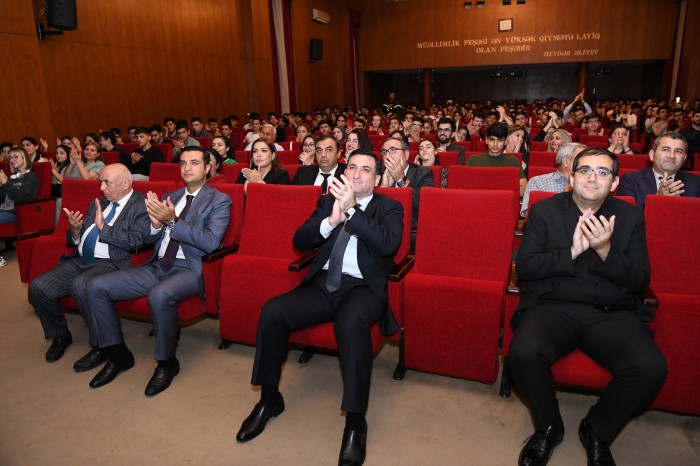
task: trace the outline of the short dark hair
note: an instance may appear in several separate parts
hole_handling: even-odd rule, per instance
[[[597,113],[590,113],[586,115],[585,115],[583,119],[586,123],[587,122],[591,119],[598,119],[600,122],[601,118]]]
[[[594,148],[589,148],[582,151],[574,158],[572,169],[572,173],[577,171],[579,162],[582,157],[589,156],[606,156],[613,161],[612,173],[615,178],[618,174],[619,170],[619,161],[615,154],[604,148],[592,147]]]
[[[163,128],[158,124],[151,125],[148,129],[149,132],[153,132],[155,131],[161,133],[159,132],[163,132]]]
[[[340,143],[334,136],[328,135],[321,135],[315,142],[317,143],[328,140],[332,140],[333,141],[336,148],[336,151],[340,151]]]
[[[175,124],[177,123],[176,119],[173,117],[169,116],[164,119],[164,124],[168,125],[166,124],[169,122],[173,122]]]
[[[681,134],[673,131],[669,131],[660,136],[656,138],[652,150],[656,151],[660,143],[663,138],[668,138],[674,140],[681,140],[684,144],[686,155],[688,151],[688,144],[686,138]]]
[[[181,158],[183,153],[198,151],[196,152],[201,152],[203,156],[203,160],[205,164],[209,164],[210,160],[210,154],[207,150],[207,149],[200,146],[185,146],[180,153],[180,160]]]
[[[178,122],[176,126],[176,131],[180,129],[184,129],[188,131],[189,131],[189,126],[186,121],[182,120]]]
[[[487,128],[486,133],[487,137],[495,137],[499,139],[506,139],[508,135],[508,124],[501,122],[497,122]]]
[[[361,155],[368,156],[373,158],[375,162],[375,175],[382,175],[382,163],[373,151],[365,149],[358,149],[351,153],[346,161],[346,164],[349,165],[351,160],[354,156]]]
[[[112,145],[116,144],[116,138],[115,134],[111,131],[104,131],[100,133],[100,137],[101,137],[106,140],[110,140],[110,141]]]
[[[140,126],[136,128],[135,133],[136,135],[141,134],[145,134],[150,136],[150,132],[149,129],[144,126]]]
[[[456,122],[454,119],[447,117],[443,117],[438,120],[438,127],[442,124],[449,124],[451,128],[451,130],[453,133],[456,129]]]
[[[137,126],[133,125],[131,125],[127,127],[127,132],[129,132],[133,130],[136,130]]]
[[[209,120],[210,125],[212,123],[218,123],[218,120],[216,118],[212,117]]]
[[[202,123],[202,119],[200,117],[194,116],[196,117],[192,117],[191,120],[192,123],[197,122]]]
[[[121,132],[120,128],[115,127],[108,130],[111,132],[116,136],[121,136],[122,132]]]

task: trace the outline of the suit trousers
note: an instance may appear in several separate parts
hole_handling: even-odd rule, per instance
[[[289,292],[271,299],[263,306],[257,329],[256,350],[252,379],[253,385],[278,386],[281,375],[281,366],[286,361],[290,333],[327,322],[333,322],[338,349],[344,388],[341,409],[350,412],[367,412],[373,357],[370,329],[381,317],[384,310],[380,302],[367,286],[364,280],[346,275],[342,275],[340,288],[331,294],[324,288],[327,274],[325,269]]]
[[[588,412],[587,417],[593,431],[599,439],[610,445],[629,420],[643,411],[653,400],[660,390],[666,378],[667,368],[665,358],[652,339],[652,330],[631,311],[606,312],[587,304],[567,303],[545,303],[523,311],[518,323],[510,348],[509,360],[516,384],[531,404],[536,430],[543,431],[550,425],[563,427],[556,397],[555,384],[551,369],[552,364],[578,347],[596,362],[606,368],[614,376],[603,391],[598,401]]]
[[[68,331],[67,323],[59,302],[63,298],[69,295],[73,297],[78,309],[86,324],[90,329],[87,293],[87,283],[90,278],[107,273],[119,270],[111,259],[97,259],[93,265],[85,265],[78,254],[62,261],[60,264],[33,280],[29,287],[29,296],[42,325],[46,339],[52,339],[65,335]],[[90,332],[89,343],[92,347],[97,345],[95,336]]]
[[[159,266],[158,260],[139,267],[112,273],[93,278],[88,284],[88,293],[91,298],[90,311],[91,333],[95,334],[98,345],[102,348],[124,343],[119,317],[113,302],[147,296],[156,338],[155,360],[166,360],[175,354],[179,324],[177,304],[181,301],[200,292],[197,278],[188,266],[185,260],[177,259],[171,269],[165,273]]]

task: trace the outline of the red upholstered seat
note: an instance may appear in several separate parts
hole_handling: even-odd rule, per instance
[[[700,321],[700,276],[698,265],[700,261],[700,250],[698,246],[697,233],[700,229],[700,199],[680,197],[648,196],[645,205],[646,229],[651,271],[651,286],[660,301],[655,321],[654,339],[667,359],[668,377],[657,399],[653,403],[651,407],[680,413],[700,415],[700,365],[698,365]]]
[[[178,182],[182,181],[180,169],[180,165],[178,164],[159,162],[152,162],[150,169],[150,175],[149,177],[150,181],[169,181]]]
[[[539,151],[543,152],[548,151],[548,145],[546,142],[542,141],[532,141],[531,144],[531,150],[534,151]]]
[[[302,281],[305,273],[289,272],[289,264],[299,258],[300,252],[293,248],[292,239],[294,232],[314,211],[320,192],[320,186],[299,186],[252,184],[248,186],[242,233],[238,253],[225,258],[223,262],[220,307],[220,335],[223,341],[222,348],[228,346],[228,341],[254,345],[258,320],[262,306],[269,299],[290,290]]]
[[[652,163],[651,159],[647,155],[639,154],[616,154],[620,165],[620,168],[637,170],[642,168],[651,167]]]
[[[421,191],[421,199],[414,268],[404,279],[404,322],[405,364],[407,368],[492,383],[496,380],[498,369],[499,339],[504,298],[510,267],[515,201],[513,191],[478,191],[425,188]],[[475,228],[474,219],[478,219],[478,228]]]
[[[556,169],[556,152],[531,151],[529,155],[529,168],[532,168],[534,166],[545,167],[549,168]]]

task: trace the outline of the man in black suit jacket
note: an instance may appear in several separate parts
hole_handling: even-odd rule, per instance
[[[303,251],[319,248],[304,283],[293,290],[269,301],[263,307],[258,326],[252,384],[262,385],[261,400],[246,419],[237,435],[238,442],[248,441],[260,434],[269,419],[283,412],[284,402],[278,388],[282,365],[287,357],[289,333],[327,322],[334,322],[344,386],[342,409],[347,412],[346,423],[340,455],[340,464],[362,464],[365,456],[367,425],[364,417],[368,404],[373,355],[370,328],[379,321],[382,332],[396,333],[397,326],[388,307],[387,276],[394,266],[393,259],[400,245],[403,227],[403,210],[400,203],[373,192],[380,180],[381,164],[371,151],[357,150],[350,157],[342,181],[334,177],[330,186],[330,194],[321,197],[314,213],[296,232],[293,239],[294,247]]]
[[[653,168],[646,168],[622,175],[616,195],[634,196],[637,207],[644,208],[646,196],[652,194],[671,196],[700,197],[700,177],[680,170],[687,157],[688,143],[680,133],[670,132],[657,139],[649,155],[653,163]]]
[[[547,463],[555,446],[563,440],[564,427],[558,407],[551,365],[577,347],[610,371],[613,377],[600,398],[580,424],[579,436],[587,453],[589,465],[614,465],[609,447],[626,423],[645,408],[657,395],[666,377],[666,360],[653,341],[651,331],[645,323],[653,318],[653,313],[643,305],[638,295],[649,285],[650,275],[643,214],[640,209],[608,195],[617,185],[618,163],[616,157],[605,149],[592,148],[583,151],[575,158],[571,178],[572,190],[531,206],[527,228],[518,252],[516,270],[521,283],[521,299],[511,324],[515,332],[510,348],[509,361],[515,381],[531,405],[536,431],[521,450],[519,465],[543,465]]]
[[[159,362],[145,390],[146,396],[153,396],[168,388],[181,367],[175,355],[179,333],[178,303],[191,296],[205,294],[201,258],[218,248],[229,226],[231,198],[205,183],[210,167],[210,154],[200,147],[184,147],[180,156],[181,174],[186,187],[165,195],[161,201],[154,192],[147,193],[145,205],[149,219],[149,235],[144,239],[148,243],[156,243],[154,256],[141,267],[111,273],[91,279],[88,284],[89,306],[91,330],[95,332],[99,347],[108,353],[107,363],[89,384],[94,389],[112,382],[120,372],[130,369],[134,364],[134,357],[125,344],[114,302],[143,296],[147,297],[153,323],[156,340],[155,359]]]
[[[306,165],[299,168],[292,181],[293,185],[311,185],[322,186],[322,193],[326,194],[331,177],[339,178],[345,169],[345,164],[338,163],[340,147],[339,143],[333,136],[321,136],[316,143],[316,158],[317,164],[311,165]]]
[[[418,218],[421,187],[434,187],[434,176],[431,169],[414,163],[409,163],[409,144],[403,139],[389,138],[384,141],[381,152],[385,168],[381,183],[381,187],[406,188],[412,188],[411,252],[414,250]]]
[[[149,222],[144,203],[145,196],[132,190],[131,176],[128,168],[121,164],[106,165],[100,175],[101,189],[104,197],[91,203],[85,218],[81,212],[64,209],[71,225],[67,233],[68,243],[76,246],[75,255],[61,257],[59,265],[33,280],[29,287],[29,296],[43,327],[46,339],[54,339],[45,356],[48,362],[54,362],[62,357],[66,349],[72,342],[72,335],[68,329],[66,320],[59,304],[61,298],[72,295],[83,318],[89,323],[88,302],[86,291],[87,281],[92,277],[110,272],[129,268],[131,264],[129,249],[142,244],[149,231]],[[73,368],[79,372],[90,370],[105,361],[105,355],[97,346],[96,337],[91,331],[89,341],[92,351],[76,362]],[[94,255],[84,250],[85,242],[94,230]]]

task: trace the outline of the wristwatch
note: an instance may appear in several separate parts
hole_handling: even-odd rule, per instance
[[[406,184],[406,177],[405,177],[401,179],[396,181],[396,186],[399,187],[404,187]]]
[[[176,222],[177,224],[178,219],[177,215],[175,218],[169,221],[167,225],[170,230],[174,229]]]

